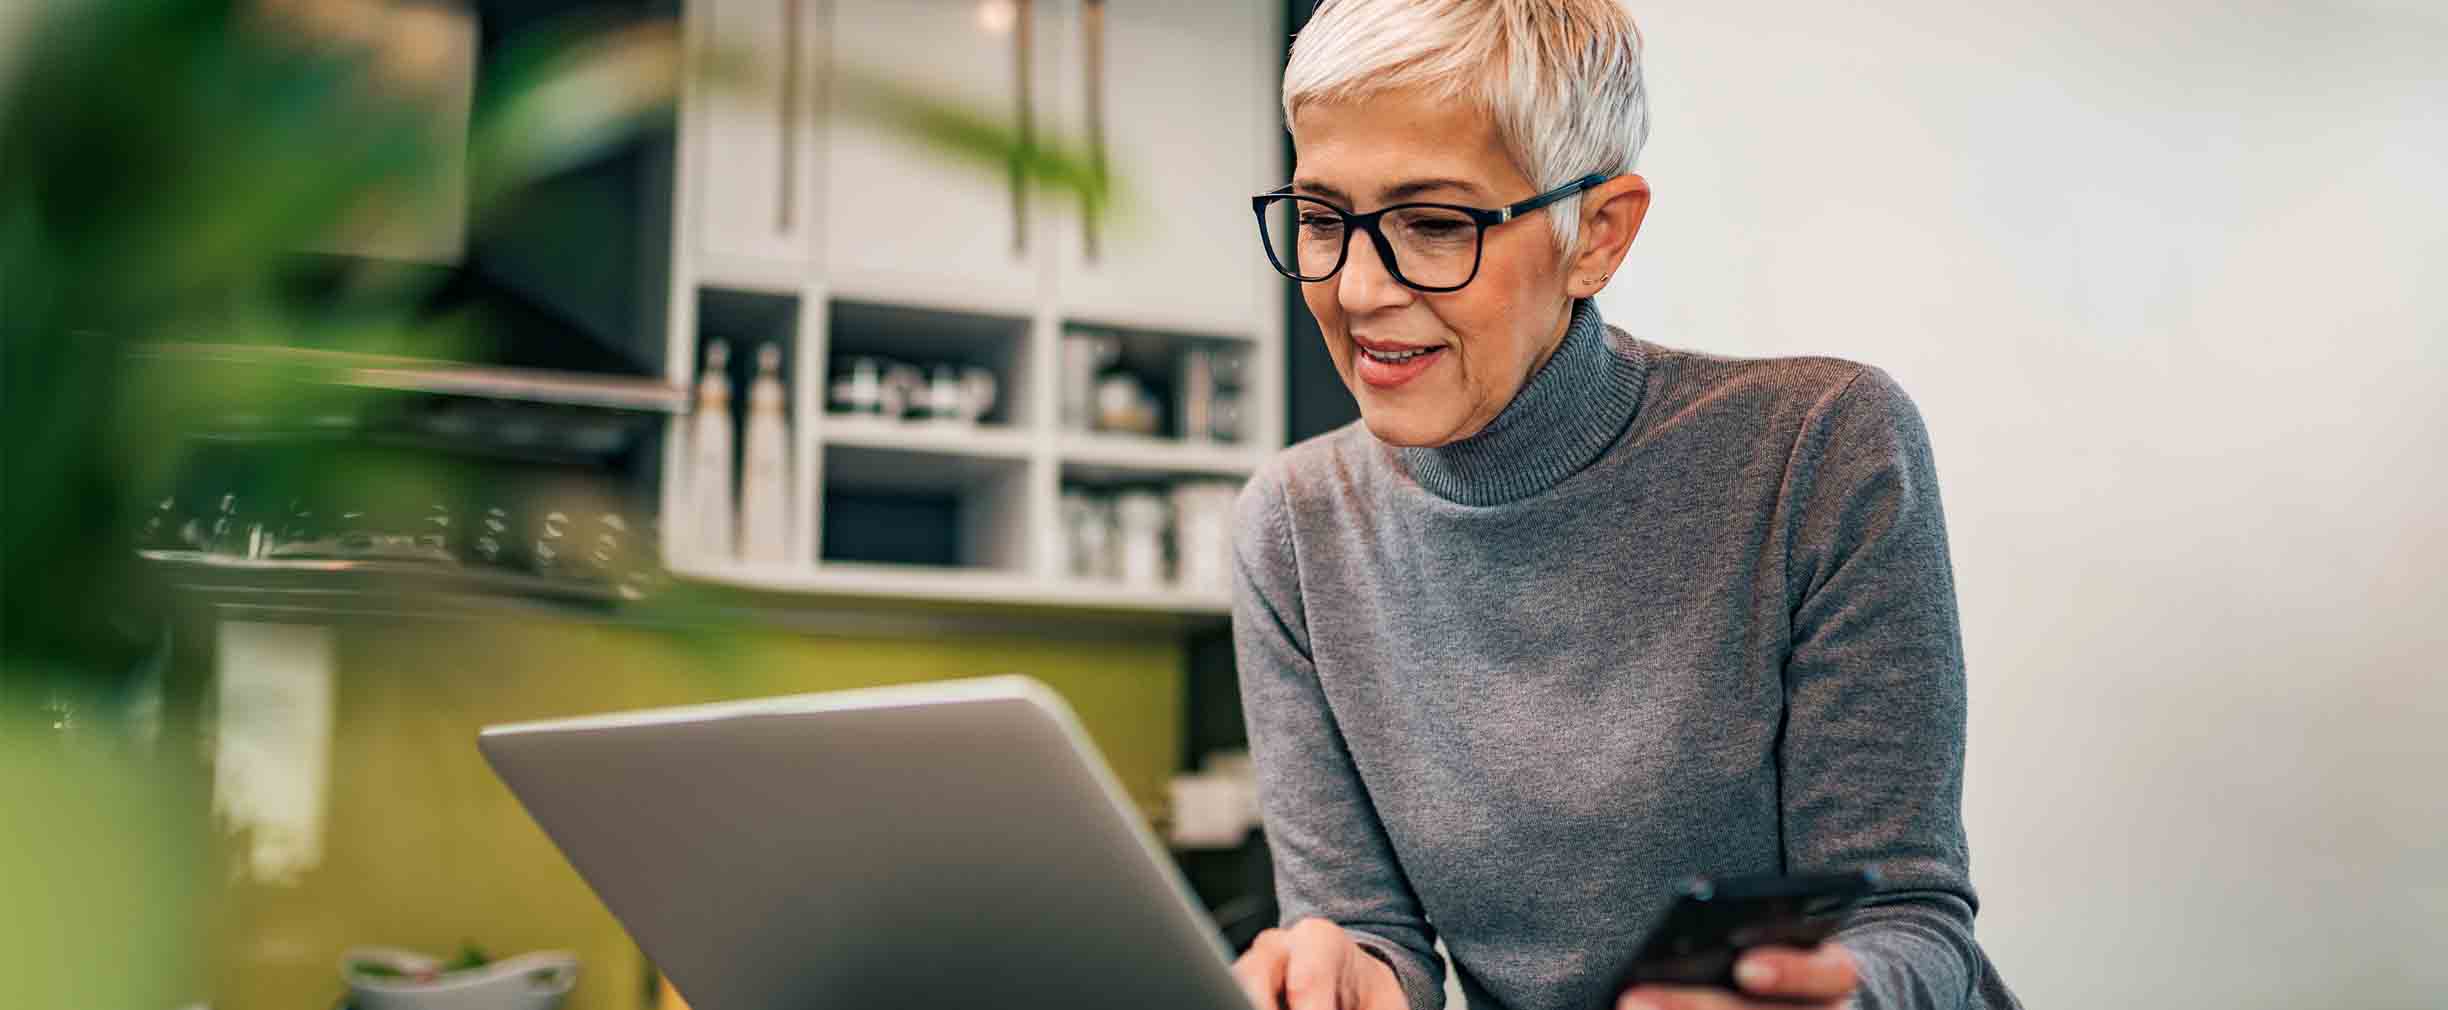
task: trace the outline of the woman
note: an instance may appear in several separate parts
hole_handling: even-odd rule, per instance
[[[1633,168],[1646,131],[1638,33],[1614,0],[1340,0],[1324,4],[1293,46],[1282,93],[1297,153],[1292,185],[1257,199],[1270,260],[1298,281],[1363,421],[1288,449],[1255,478],[1240,500],[1235,626],[1242,690],[1287,928],[1264,933],[1235,970],[1258,1005],[1303,1010],[1440,1006],[1442,937],[1473,1008],[1959,1007],[2013,1004],[1976,944],[1959,801],[1965,713],[1960,641],[1934,465],[1916,408],[1884,372],[1834,359],[1732,360],[1647,343],[1603,324],[1592,303],[1638,232],[1651,194]],[[1738,966],[1739,991],[1612,987],[1676,884],[1687,877],[1875,867],[1883,890],[1820,948],[1753,950]]]

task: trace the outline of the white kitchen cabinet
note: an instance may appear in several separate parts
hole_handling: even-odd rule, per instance
[[[785,564],[682,559],[681,575],[768,591],[1222,616],[1230,596],[1208,585],[1134,585],[1072,570],[1065,492],[1107,494],[1246,478],[1281,444],[1283,282],[1264,264],[1247,198],[1283,181],[1275,86],[1284,40],[1278,4],[1243,0],[685,0],[699,51],[730,54],[748,70],[749,88],[729,92],[699,77],[684,108],[671,320],[675,379],[686,382],[707,338],[776,339],[792,357],[798,549]],[[1092,229],[1070,196],[1020,187],[1006,165],[946,154],[876,120],[869,83],[952,102],[966,115],[1099,151],[1123,188],[1117,216]],[[855,393],[860,360],[985,368],[1000,381],[999,401],[974,428],[827,411],[836,378]],[[1117,334],[1128,353],[1114,366],[1142,383],[1167,420],[1154,432],[1082,431],[1059,412],[1065,333]],[[1237,389],[1246,422],[1235,442],[1218,441],[1171,420],[1190,350],[1222,347],[1247,354]],[[792,339],[763,338],[724,307],[792,304]],[[690,500],[667,465],[664,525],[685,525]]]
[[[1065,19],[1062,117],[1066,132],[1093,142],[1124,187],[1113,219],[1091,228],[1073,208],[1060,219],[1056,283],[1064,315],[1142,328],[1244,336],[1267,301],[1262,254],[1247,197],[1280,184],[1280,117],[1271,111],[1277,93],[1281,6],[1247,0],[1060,0]]]
[[[861,95],[862,81],[890,80],[896,88],[956,101],[1015,126],[1042,123],[1046,98],[1048,4],[1018,0],[834,0],[830,31],[834,76],[827,128],[825,271],[827,284],[838,297],[976,311],[1027,313],[1042,297],[1044,215],[1054,210],[1049,201],[1018,186],[1008,170],[929,148],[903,132],[880,127]]]
[[[699,274],[736,288],[789,292],[814,269],[823,223],[817,198],[824,146],[815,111],[826,90],[826,0],[693,0],[689,6],[694,55],[711,83],[692,89],[690,170]]]

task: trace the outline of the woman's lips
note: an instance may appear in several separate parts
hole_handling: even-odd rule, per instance
[[[1366,347],[1354,346],[1354,371],[1364,383],[1375,389],[1393,389],[1408,383],[1440,361],[1448,349],[1443,346],[1428,348],[1399,348],[1395,345],[1382,345],[1381,349],[1391,351],[1418,351],[1405,360],[1389,362],[1373,358]]]

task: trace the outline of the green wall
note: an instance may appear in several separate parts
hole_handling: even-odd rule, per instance
[[[240,1010],[326,1010],[341,993],[336,960],[351,945],[387,945],[447,955],[472,940],[497,957],[540,949],[574,949],[584,960],[582,979],[568,1006],[577,1010],[629,1010],[647,1003],[641,954],[487,768],[472,743],[480,726],[496,722],[936,679],[1023,672],[1049,683],[1071,703],[1125,786],[1146,811],[1157,809],[1181,746],[1184,655],[1177,633],[1146,628],[1112,640],[966,635],[931,638],[818,636],[759,632],[726,638],[710,648],[614,624],[552,619],[526,621],[437,619],[337,625],[335,720],[322,859],[298,879],[277,884],[245,880],[244,838],[224,833],[214,863],[224,874],[211,901],[208,958],[212,1005]]]

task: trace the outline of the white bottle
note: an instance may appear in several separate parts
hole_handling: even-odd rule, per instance
[[[784,388],[779,376],[781,350],[769,342],[758,349],[758,373],[751,387],[747,417],[741,489],[740,554],[742,560],[761,563],[781,563],[789,561],[789,433]]]
[[[1116,495],[1115,505],[1119,535],[1118,548],[1120,576],[1123,582],[1139,587],[1156,587],[1168,579],[1165,552],[1165,538],[1170,520],[1170,508],[1165,499],[1153,491],[1131,490]]]
[[[691,534],[687,539],[691,555],[702,562],[724,561],[734,557],[733,430],[727,344],[716,340],[707,346],[705,367],[698,384],[696,409],[690,424],[691,435],[688,462],[689,515],[685,525]]]

